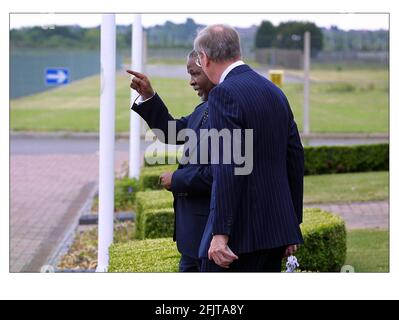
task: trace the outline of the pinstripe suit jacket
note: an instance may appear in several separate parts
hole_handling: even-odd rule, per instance
[[[304,153],[295,121],[287,99],[281,90],[268,80],[252,70],[248,65],[242,65],[233,69],[227,76],[225,80],[211,91],[208,102],[210,128],[220,129],[253,129],[253,172],[245,176],[234,175],[235,165],[221,164],[212,165],[213,182],[210,213],[200,246],[199,257],[206,258],[213,234],[224,234],[229,236],[229,246],[235,254],[249,253],[260,250],[295,244],[303,243],[300,227],[302,219],[304,162]],[[223,152],[219,150],[221,158]]]

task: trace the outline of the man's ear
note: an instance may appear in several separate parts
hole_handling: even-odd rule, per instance
[[[205,54],[204,55],[203,62],[205,67],[209,67],[210,63],[210,61],[209,57]]]

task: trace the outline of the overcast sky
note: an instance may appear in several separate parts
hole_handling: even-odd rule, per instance
[[[157,24],[163,24],[168,20],[177,23],[185,22],[187,18],[191,17],[198,23],[204,24],[225,23],[238,27],[248,27],[254,24],[259,25],[262,20],[268,20],[276,25],[282,21],[296,20],[313,22],[322,27],[328,27],[335,25],[344,30],[355,29],[366,29],[370,30],[385,29],[389,28],[389,14],[211,14],[143,14],[142,21],[145,28]],[[28,26],[57,25],[79,25],[83,27],[87,27],[98,26],[101,22],[101,14],[10,14],[10,28],[18,28]],[[116,20],[117,24],[130,24],[133,19],[133,15],[129,14],[116,14]]]

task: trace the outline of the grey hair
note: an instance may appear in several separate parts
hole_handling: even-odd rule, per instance
[[[234,60],[241,57],[240,39],[238,34],[236,30],[232,27],[227,25],[221,24],[215,24],[217,25],[212,25],[200,30],[194,42],[194,50],[197,52],[203,52],[207,55],[210,60],[217,62],[222,62],[227,61]]]

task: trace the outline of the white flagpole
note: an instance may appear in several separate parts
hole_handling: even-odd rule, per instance
[[[141,135],[140,126],[140,118],[135,112],[131,110],[130,113],[130,126],[129,145],[130,143],[129,152],[129,178],[139,178],[140,172],[140,133]],[[140,14],[136,14],[134,19],[134,23],[132,26],[132,47],[131,51],[132,65],[132,70],[139,72],[143,72],[143,33],[142,29],[141,16]],[[137,92],[131,89],[131,106],[137,97]]]
[[[116,70],[115,66],[116,62],[115,58],[116,52],[116,39],[115,14],[105,14],[102,16],[101,33],[101,86],[100,109],[100,142],[99,153],[100,157],[99,162],[99,214],[98,237],[98,263],[97,272],[107,272],[109,261],[109,248],[113,241],[114,190],[114,157],[115,135],[115,74]]]
[[[304,135],[309,135],[310,133],[310,95],[310,66],[311,45],[310,43],[311,39],[310,36],[310,32],[306,31],[304,35],[304,104],[303,127],[303,131]]]

